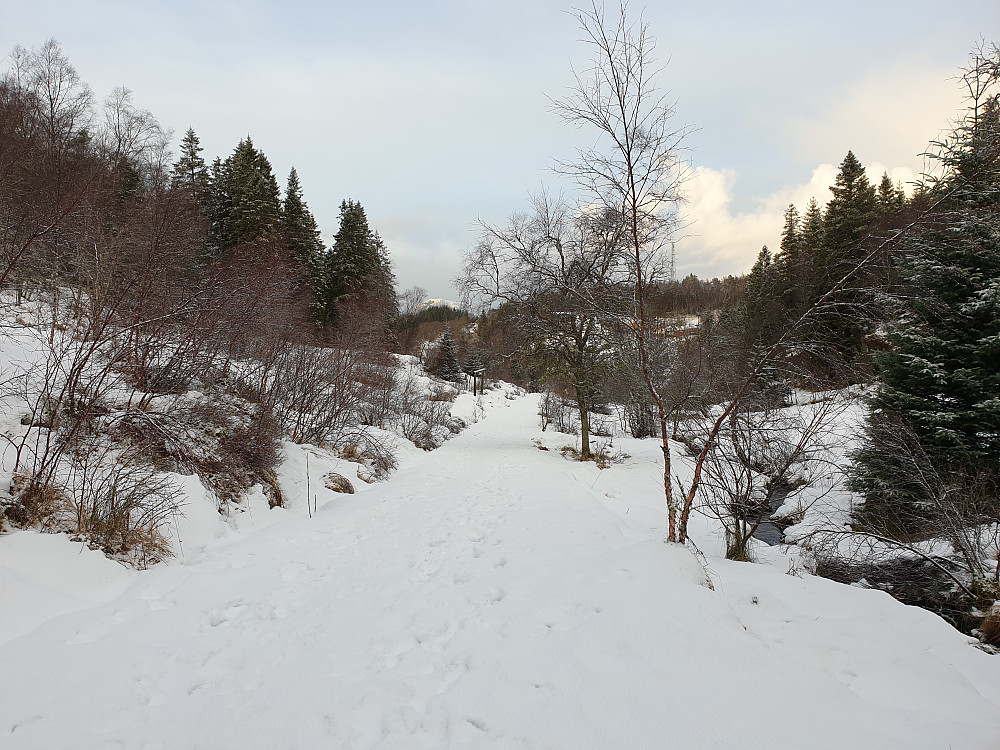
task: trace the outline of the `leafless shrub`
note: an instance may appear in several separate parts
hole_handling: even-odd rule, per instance
[[[987,613],[983,618],[976,631],[976,635],[980,638],[981,641],[994,647],[1000,648],[1000,602],[997,602],[992,605]]]
[[[53,479],[66,452],[93,433],[95,419],[106,412],[105,399],[116,384],[114,365],[121,353],[122,339],[115,335],[108,321],[68,316],[57,309],[58,295],[53,295],[48,331],[36,330],[43,356],[39,362],[22,364],[19,371],[7,381],[4,395],[17,397],[28,404],[28,412],[21,420],[29,429],[16,438],[6,437],[14,452],[14,472],[20,471],[32,477],[32,482],[44,486]],[[67,325],[58,325],[62,319]]]
[[[557,432],[574,435],[579,434],[579,425],[574,408],[574,404],[551,390],[546,390],[540,401],[539,413],[542,431],[544,431],[551,425]]]
[[[180,511],[180,494],[168,477],[122,453],[105,440],[69,453],[65,464],[56,477],[45,479],[19,475],[11,488],[13,500],[5,509],[5,515],[17,526],[38,526],[71,532],[107,553],[143,568],[169,555],[169,548],[161,534],[161,526]]]
[[[657,437],[657,423],[655,407],[650,403],[644,390],[636,390],[625,395],[625,398],[616,405],[620,427],[636,438]]]
[[[111,438],[131,448],[130,454],[134,459],[163,471],[197,474],[203,483],[218,499],[221,509],[234,502],[254,484],[263,484],[273,506],[283,502],[273,471],[280,462],[280,431],[273,417],[259,406],[230,395],[216,393],[206,397],[177,397],[156,405],[156,410],[131,408],[116,415],[107,430]]]
[[[427,396],[427,400],[434,402],[453,402],[456,397],[457,393],[446,385],[433,384]]]
[[[265,390],[262,400],[269,405],[282,428],[294,441],[321,444],[335,442],[358,418],[359,397],[355,378],[363,362],[361,352],[335,348],[320,348],[293,344],[280,356],[273,371],[264,386]]]
[[[394,414],[396,409],[395,396],[397,389],[398,371],[392,362],[376,362],[363,363],[357,376],[356,384],[357,388],[359,418],[362,425],[384,427]]]
[[[748,403],[741,412],[732,411],[723,430],[703,464],[701,512],[720,521],[724,529],[727,559],[753,561],[753,536],[779,507],[804,497],[830,460],[829,425],[841,406],[832,400],[811,406],[780,409],[770,407],[754,410]],[[825,492],[808,495],[808,504],[815,503]]]
[[[450,404],[446,401],[431,401],[421,386],[415,372],[411,369],[400,382],[396,400],[398,411],[396,419],[396,427],[404,437],[425,450],[431,450],[439,446],[449,432],[447,425],[450,414]]]
[[[362,464],[363,469],[359,468],[357,474],[359,478],[367,483],[384,480],[397,465],[397,460],[393,448],[384,440],[378,438],[367,432],[358,430],[345,438],[337,447],[338,453],[345,459]]]
[[[265,412],[255,416],[248,424],[239,426],[225,433],[219,440],[220,455],[223,460],[229,462],[236,462],[255,472],[262,472],[274,469],[280,463],[281,454],[277,441],[280,433],[272,417]]]

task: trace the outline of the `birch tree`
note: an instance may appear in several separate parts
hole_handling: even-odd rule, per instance
[[[611,13],[594,2],[589,9],[575,13],[586,43],[592,54],[590,65],[581,71],[574,70],[574,83],[568,96],[553,102],[555,111],[568,123],[597,132],[600,140],[593,147],[580,149],[575,160],[558,164],[558,172],[571,177],[582,190],[587,204],[599,206],[602,213],[619,217],[622,240],[616,247],[621,267],[627,270],[625,278],[609,277],[613,291],[628,293],[628,307],[623,312],[607,305],[608,296],[588,297],[585,289],[576,292],[601,313],[616,319],[617,329],[625,335],[642,379],[656,408],[663,453],[663,482],[667,513],[667,540],[683,542],[686,534],[678,530],[679,508],[672,489],[668,422],[669,411],[650,360],[651,342],[656,328],[647,311],[647,300],[653,285],[668,278],[672,269],[670,249],[678,227],[677,207],[681,199],[680,189],[683,178],[682,144],[688,129],[675,123],[673,106],[657,82],[661,70],[654,55],[655,41],[643,19],[632,20],[624,3]]]

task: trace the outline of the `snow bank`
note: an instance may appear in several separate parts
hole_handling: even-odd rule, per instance
[[[0,536],[0,644],[6,643],[35,629],[47,621],[65,614],[89,608],[116,598],[137,578],[137,574],[83,544],[70,542],[64,535],[39,534],[31,531],[20,531]]]
[[[615,438],[613,448],[632,457],[605,470],[564,459],[557,449],[573,438],[539,432],[536,399],[498,391],[477,402],[460,396],[456,407],[482,410],[486,416],[435,452],[409,451],[393,478],[354,494],[325,494],[311,519],[298,499],[285,510],[252,506],[234,523],[196,514],[177,526],[185,556],[141,573],[127,573],[106,560],[67,586],[80,594],[94,580],[81,612],[68,611],[0,645],[0,743],[5,748],[312,748],[721,748],[995,749],[1000,743],[1000,663],[928,612],[904,607],[884,594],[786,574],[777,550],[772,565],[750,565],[709,558],[715,592],[700,584],[705,573],[689,551],[663,543],[663,501],[657,442]],[[45,614],[33,597],[43,581],[28,581],[21,589],[5,588],[2,619],[15,609]],[[287,448],[282,491],[301,493],[306,447]],[[39,535],[0,536],[0,562],[42,555],[8,545],[37,544]],[[717,548],[710,522],[700,518],[691,530],[706,552]],[[64,562],[80,548],[53,536],[46,554]],[[310,484],[332,465],[310,454]]]

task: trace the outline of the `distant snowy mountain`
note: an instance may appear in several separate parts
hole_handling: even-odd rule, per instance
[[[428,298],[416,306],[416,312],[435,307],[447,306],[455,310],[460,310],[461,306],[459,303],[449,300],[438,298]]]

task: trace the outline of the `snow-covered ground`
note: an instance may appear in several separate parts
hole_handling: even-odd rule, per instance
[[[794,559],[775,548],[762,554],[766,565],[731,563],[718,557],[720,544],[707,520],[697,520],[692,533],[707,554],[714,591],[704,586],[701,566],[688,551],[665,543],[657,442],[616,439],[614,448],[632,456],[604,471],[563,458],[558,449],[573,438],[539,431],[536,397],[492,390],[485,398],[486,417],[432,453],[409,449],[391,479],[349,495],[322,493],[315,516],[307,517],[303,485],[306,449],[290,446],[282,481],[290,508],[268,510],[264,498],[246,500],[247,511],[225,523],[191,480],[187,518],[176,525],[181,556],[145,572],[130,571],[62,537],[17,531],[0,539],[0,749],[145,748],[265,749],[288,748],[685,748],[992,749],[1000,748],[1000,656],[989,656],[933,614],[897,603],[886,594],[802,575]],[[334,467],[312,458],[309,485]],[[473,398],[464,394],[455,405],[473,415]]]

